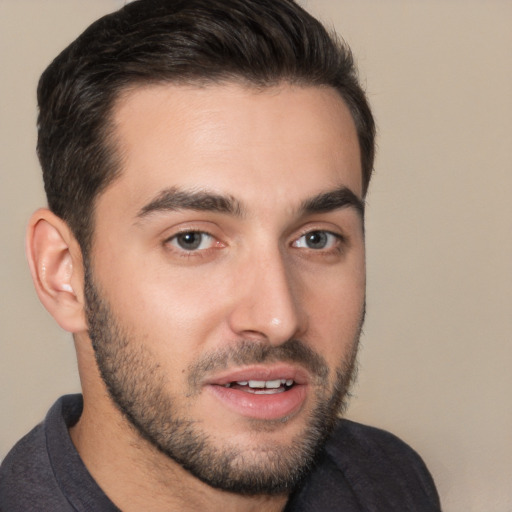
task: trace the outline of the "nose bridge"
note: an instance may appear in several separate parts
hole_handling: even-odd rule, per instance
[[[300,297],[300,284],[296,280],[296,276],[287,259],[277,245],[251,254],[240,268],[240,288],[231,316],[231,327],[239,336],[264,338],[269,342],[275,344],[282,343],[290,338],[299,336],[305,327],[306,319],[303,312]]]

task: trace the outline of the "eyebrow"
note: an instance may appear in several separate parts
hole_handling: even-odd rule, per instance
[[[216,212],[240,217],[244,216],[244,209],[240,201],[229,195],[223,195],[206,191],[181,190],[175,186],[162,191],[152,200],[140,209],[136,217],[142,219],[153,213],[169,211],[188,210]],[[358,197],[348,187],[342,186],[334,190],[321,193],[302,202],[298,211],[303,214],[324,213],[345,208],[354,208],[360,216],[364,218],[364,201]]]
[[[243,209],[240,202],[233,197],[228,195],[222,195],[205,191],[190,191],[181,190],[175,187],[164,190],[155,198],[141,208],[137,215],[138,218],[143,218],[152,213],[159,212],[185,210],[206,211],[215,212],[233,215],[239,217],[243,216]]]
[[[300,207],[300,211],[311,214],[312,213],[325,213],[336,210],[346,208],[354,208],[360,216],[364,218],[365,205],[364,200],[360,199],[357,195],[344,185],[334,190],[321,193],[304,201]]]

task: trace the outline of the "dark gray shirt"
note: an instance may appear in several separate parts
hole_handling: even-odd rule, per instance
[[[432,478],[420,457],[407,445],[389,433],[341,419],[313,470],[297,491],[292,495],[285,512],[440,512],[439,500]],[[59,399],[49,411],[44,421],[18,442],[4,460],[0,469],[0,512],[110,512],[119,511],[90,475],[70,439],[68,428],[78,422],[83,406],[81,395],[68,395]]]

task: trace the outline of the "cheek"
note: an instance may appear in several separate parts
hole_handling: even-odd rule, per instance
[[[222,334],[222,320],[225,308],[224,299],[228,294],[228,283],[219,273],[206,269],[174,268],[170,265],[152,264],[148,261],[139,265],[118,261],[108,274],[106,286],[109,290],[108,299],[118,321],[132,334],[152,348],[154,352],[163,356],[167,353],[175,361],[179,360],[184,363],[200,354],[209,340]]]
[[[101,290],[105,295],[116,318],[125,331],[151,348],[155,355],[167,361],[177,369],[184,369],[206,350],[210,350],[232,340],[233,334],[229,329],[227,320],[232,309],[240,298],[238,294],[244,279],[244,272],[234,272],[232,262],[220,262],[203,265],[177,267],[159,257],[153,259],[146,254],[125,253],[121,256],[104,258],[102,268],[95,269]],[[296,266],[291,275],[294,282],[293,292],[303,314],[307,316],[308,331],[304,336],[304,341],[308,342],[329,361],[339,361],[350,349],[358,331],[364,303],[365,286],[364,249],[361,243],[359,250],[354,250],[343,264],[331,266],[328,271],[323,267],[314,272]]]
[[[364,258],[361,258],[359,264],[353,266],[349,269],[339,269],[331,275],[322,280],[316,280],[308,286],[308,291],[305,295],[309,320],[310,340],[328,361],[334,363],[345,357],[351,351],[353,344],[357,340],[365,307],[365,279]]]

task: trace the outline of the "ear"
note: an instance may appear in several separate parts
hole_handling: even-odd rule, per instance
[[[41,302],[62,328],[69,332],[76,333],[86,330],[87,326],[85,318],[83,294],[83,265],[80,247],[66,223],[48,209],[39,209],[32,216],[29,222],[26,239],[26,253],[36,291]]]

